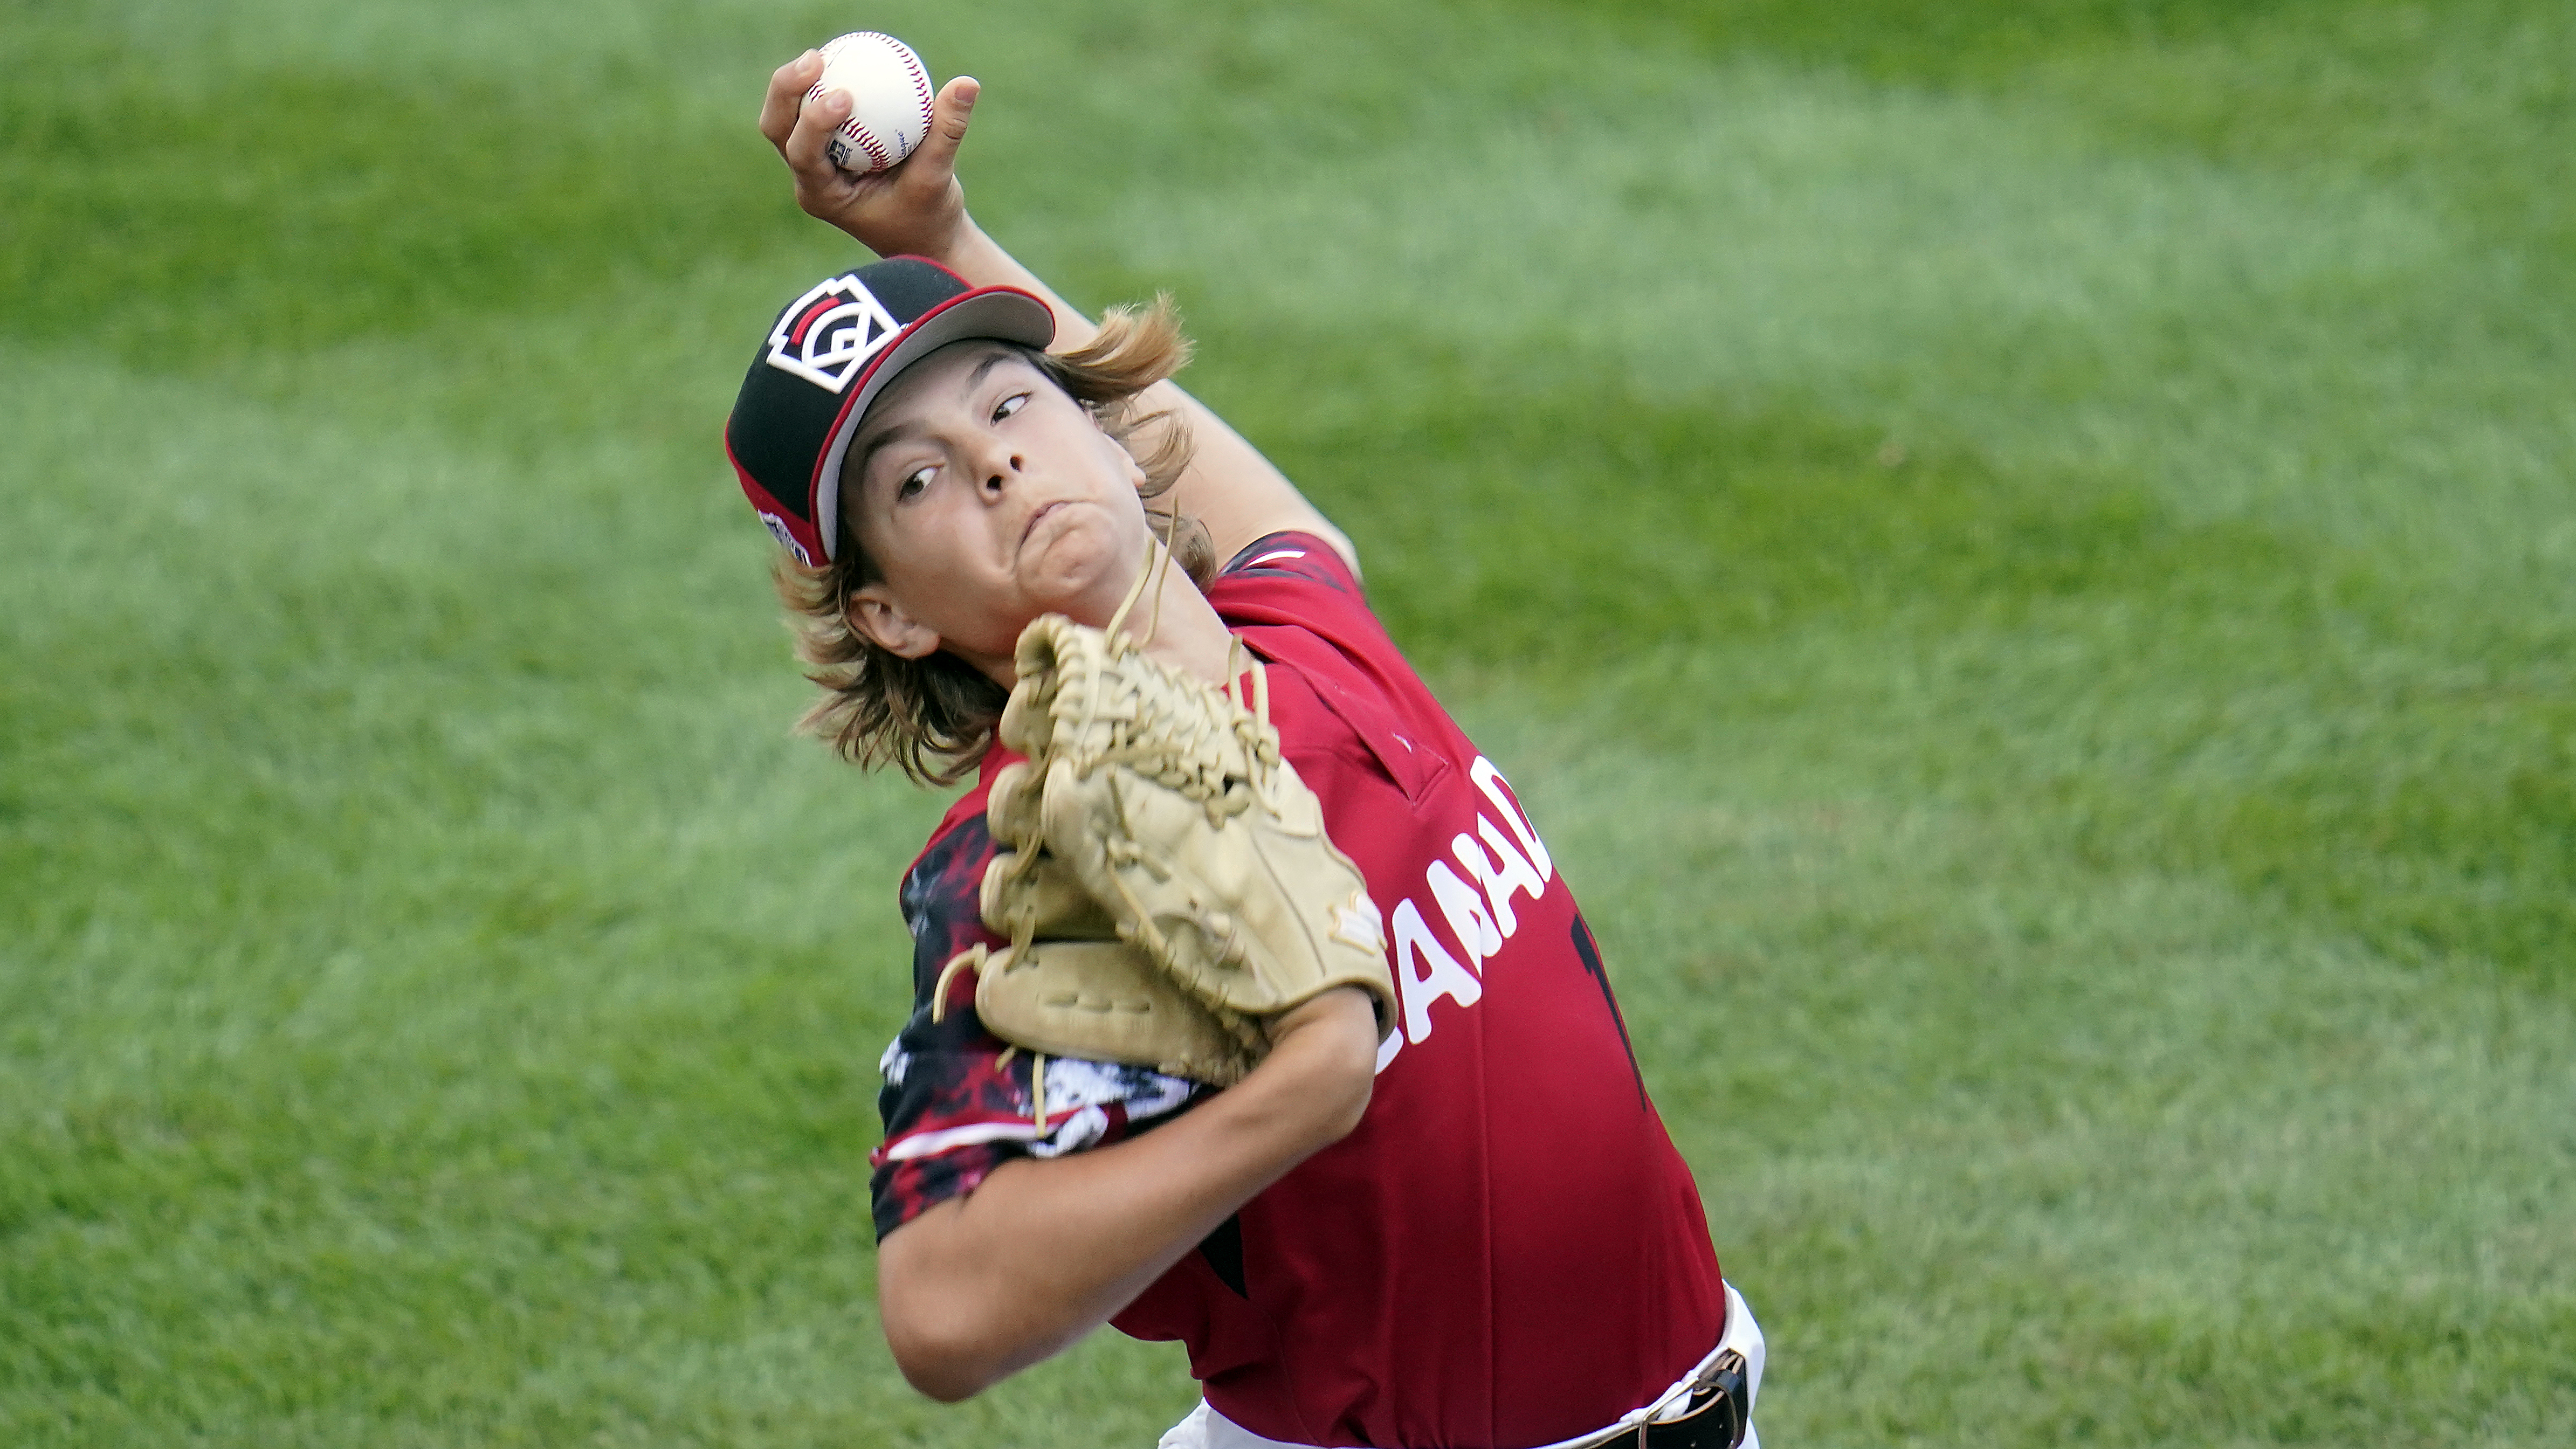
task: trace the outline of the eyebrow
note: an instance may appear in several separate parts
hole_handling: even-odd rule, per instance
[[[867,468],[875,453],[892,444],[917,435],[920,430],[917,424],[907,421],[886,428],[863,440],[855,452],[855,461],[845,464],[843,477],[854,468],[860,475],[863,488]],[[971,369],[959,390],[972,392],[998,364],[1017,359],[1024,360],[1017,350],[1004,343],[994,342],[992,351]]]

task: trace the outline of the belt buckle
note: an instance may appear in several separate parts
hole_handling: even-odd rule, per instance
[[[1740,1449],[1749,1424],[1747,1397],[1746,1361],[1738,1350],[1730,1349],[1721,1354],[1691,1391],[1693,1406],[1677,1418],[1659,1423],[1640,1423],[1635,1440],[1638,1449],[1657,1449],[1658,1441],[1679,1448],[1702,1449],[1713,1444],[1728,1449]],[[1698,1435],[1694,1422],[1712,1414],[1720,1437],[1712,1441]],[[1655,1434],[1660,1430],[1678,1430],[1690,1425],[1689,1438],[1677,1433]]]

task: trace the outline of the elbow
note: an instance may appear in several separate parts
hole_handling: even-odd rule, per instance
[[[968,1199],[957,1197],[889,1234],[880,1244],[877,1293],[880,1323],[890,1352],[906,1382],[929,1399],[952,1404],[966,1400],[1066,1346],[1091,1324],[1069,1322],[1042,1286],[1020,1281],[995,1266],[993,1244],[962,1228],[959,1215]],[[986,1193],[1022,1164],[1010,1164],[985,1184]]]
[[[955,1404],[972,1397],[1006,1376],[971,1335],[957,1330],[959,1326],[908,1321],[889,1315],[884,1319],[887,1342],[901,1374],[912,1389],[942,1404]]]
[[[932,1362],[898,1353],[897,1363],[906,1381],[914,1390],[939,1403],[951,1405],[963,1402],[989,1387],[989,1382],[960,1364],[947,1361]]]
[[[973,1396],[1007,1375],[996,1363],[994,1335],[976,1310],[974,1285],[954,1273],[940,1272],[937,1250],[958,1204],[952,1202],[890,1235],[880,1247],[877,1307],[884,1338],[902,1376],[918,1392],[941,1403],[957,1403]]]
[[[1032,1319],[1033,1295],[1024,1289],[999,1291],[972,1271],[927,1272],[907,1249],[925,1246],[904,1236],[921,1230],[925,1219],[892,1235],[881,1249],[878,1299],[881,1323],[888,1348],[906,1382],[923,1396],[948,1405],[969,1399],[1061,1347],[1043,1322]]]

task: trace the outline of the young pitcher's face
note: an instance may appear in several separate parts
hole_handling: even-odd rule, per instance
[[[1150,534],[1137,488],[1145,477],[1133,458],[1083,408],[1012,348],[988,341],[951,344],[908,368],[873,404],[852,443],[842,476],[844,516],[882,578],[859,591],[850,604],[854,624],[894,653],[919,658],[943,647],[1005,683],[1018,633],[1038,615],[1055,611],[1092,625],[1104,625],[1146,561]]]

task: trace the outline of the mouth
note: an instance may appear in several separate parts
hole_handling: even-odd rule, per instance
[[[1021,541],[1024,545],[1038,528],[1039,524],[1065,505],[1064,501],[1059,500],[1042,505],[1033,512],[1024,526]]]

